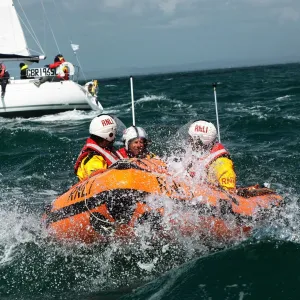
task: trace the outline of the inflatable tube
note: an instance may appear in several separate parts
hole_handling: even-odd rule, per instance
[[[189,182],[183,182],[171,176],[163,162],[157,159],[135,159],[131,160],[120,160],[105,171],[97,171],[90,177],[73,186],[65,193],[52,202],[47,208],[43,217],[44,222],[51,236],[59,240],[71,240],[89,243],[97,241],[107,241],[113,238],[127,238],[134,237],[135,226],[146,221],[151,223],[155,231],[160,231],[162,227],[162,219],[166,214],[164,207],[152,209],[145,200],[149,195],[162,197],[166,196],[183,206],[180,219],[173,217],[172,213],[168,216],[170,228],[185,235],[197,234],[202,235],[210,235],[219,239],[228,239],[235,238],[241,234],[248,233],[251,229],[249,223],[266,217],[266,212],[271,212],[275,207],[279,207],[283,201],[282,197],[270,189],[256,186],[241,188],[235,193],[230,193],[207,185],[191,186]],[[191,205],[193,210],[199,214],[197,220],[189,221]],[[234,219],[234,226],[227,224],[227,217]]]

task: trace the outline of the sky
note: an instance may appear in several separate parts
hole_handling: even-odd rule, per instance
[[[18,11],[21,12],[19,4],[20,2],[48,58],[46,63],[51,63],[55,54],[62,52],[67,60],[76,63],[69,41],[79,45],[78,58],[86,74],[95,72],[101,76],[119,76],[134,73],[152,73],[164,71],[218,68],[274,63],[296,62],[300,61],[300,0],[14,0]],[[59,47],[59,52],[48,24],[49,22]],[[25,31],[30,47],[36,48]]]

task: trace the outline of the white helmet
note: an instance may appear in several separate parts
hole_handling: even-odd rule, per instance
[[[203,143],[202,144],[207,146],[215,141],[217,137],[217,131],[215,127],[212,123],[205,121],[197,121],[193,123],[192,123],[189,128],[188,133],[193,140],[199,140]]]
[[[96,136],[100,137],[108,141],[114,141],[116,134],[117,126],[116,121],[109,115],[107,115],[103,114],[105,115],[100,115],[96,117],[91,121],[89,129],[89,133]]]
[[[124,130],[122,140],[124,141],[126,150],[128,150],[129,142],[134,139],[137,138],[143,138],[147,140],[148,138],[146,133],[144,129],[140,127],[132,126]]]

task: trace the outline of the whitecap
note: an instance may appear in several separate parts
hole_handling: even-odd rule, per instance
[[[284,96],[278,97],[274,100],[280,101],[284,100],[288,100],[294,95],[286,95]]]

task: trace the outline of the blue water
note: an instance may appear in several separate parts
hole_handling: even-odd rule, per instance
[[[282,65],[145,76],[134,77],[136,124],[145,128],[152,139],[151,150],[161,156],[172,153],[183,141],[171,139],[190,120],[205,119],[216,123],[216,116],[212,83],[217,82],[217,94],[221,141],[229,150],[234,161],[239,185],[248,185],[267,182],[285,198],[286,205],[279,219],[265,227],[259,228],[248,238],[237,243],[208,248],[201,240],[183,240],[176,243],[160,244],[150,247],[143,243],[123,245],[113,244],[107,247],[97,245],[89,246],[79,244],[65,245],[50,241],[40,221],[44,206],[77,182],[73,172],[73,164],[88,134],[88,126],[96,112],[73,111],[60,114],[28,119],[10,119],[0,118],[0,158],[0,299],[210,299],[299,299],[300,239],[299,205],[300,115],[300,85],[299,64]],[[131,102],[129,77],[100,80],[99,96],[105,112],[116,115],[124,124],[119,127],[132,125]],[[119,140],[116,146],[122,146]]]

